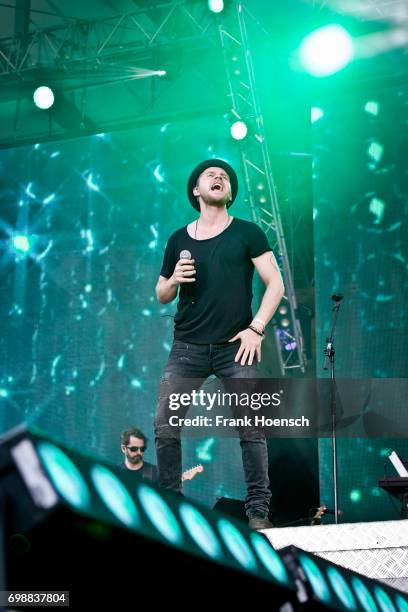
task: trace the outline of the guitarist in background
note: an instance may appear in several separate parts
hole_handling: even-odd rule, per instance
[[[120,436],[121,449],[124,456],[124,462],[120,464],[121,468],[135,472],[135,478],[155,484],[159,484],[158,470],[157,466],[143,460],[143,455],[147,447],[147,439],[143,432],[137,428],[134,427],[123,431]],[[186,471],[182,475],[182,482],[193,479],[198,473],[204,472],[204,468],[201,464],[193,467]]]
[[[121,465],[122,469],[127,469],[133,471],[136,478],[142,480],[150,482],[154,484],[158,484],[158,467],[142,459],[147,447],[147,439],[141,430],[134,427],[123,431],[120,436],[121,449],[124,456],[124,461]]]

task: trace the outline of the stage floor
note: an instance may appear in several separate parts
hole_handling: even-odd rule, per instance
[[[388,585],[408,593],[408,520],[340,524],[280,528],[267,530],[263,532],[274,547],[278,549],[293,545],[322,557],[334,563],[367,576],[384,582]]]

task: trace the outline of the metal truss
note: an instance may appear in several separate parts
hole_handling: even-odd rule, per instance
[[[220,25],[219,29],[228,83],[232,120],[242,121],[248,126],[248,136],[241,141],[240,150],[247,190],[249,204],[253,220],[261,226],[267,235],[277,257],[284,281],[285,295],[280,307],[286,309],[285,318],[285,326],[274,321],[274,334],[282,375],[287,375],[292,370],[299,370],[303,373],[306,368],[306,361],[302,331],[297,315],[297,304],[281,218],[266,139],[263,118],[256,91],[255,77],[247,29],[247,20],[252,18],[243,3],[237,1],[235,17],[228,20],[227,25]]]
[[[378,19],[392,22],[401,23],[407,21],[408,13],[407,5],[405,0],[307,0],[313,7],[320,11],[324,9],[334,10],[339,13],[349,14],[357,18],[362,21],[367,20],[374,20]]]
[[[216,16],[208,10],[207,2],[200,0],[174,0],[148,3],[142,8],[112,17],[89,20],[58,16],[61,25],[30,31],[16,23],[15,36],[0,39],[0,148],[30,144],[129,128],[165,121],[169,113],[172,119],[194,117],[225,112],[226,98],[219,95],[218,77],[214,78],[213,61],[219,55],[219,40]],[[45,113],[32,113],[32,92],[37,83],[50,85],[57,93],[58,103]],[[204,96],[191,90],[191,82],[197,78],[206,83]],[[180,91],[189,91],[189,96],[180,95]]]
[[[84,70],[87,66],[113,68],[121,64],[127,65],[137,56],[143,57],[143,52],[165,45],[183,44],[188,41],[190,46],[195,40],[208,38],[212,33],[216,36],[215,22],[205,3],[188,0],[180,0],[176,2],[169,1],[112,17],[90,20],[73,20],[69,24],[23,33],[17,33],[14,37],[0,38],[0,77],[7,75],[16,75],[20,76],[37,68],[54,69],[58,67],[71,71],[77,66]]]

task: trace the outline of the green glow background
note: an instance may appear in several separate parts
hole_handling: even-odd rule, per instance
[[[335,97],[323,96],[317,105],[323,110],[324,116],[313,124],[316,301],[317,307],[317,375],[322,376],[325,340],[331,326],[330,294],[338,290],[345,294],[336,330],[336,375],[343,378],[374,377],[406,377],[408,373],[407,354],[408,329],[407,318],[407,249],[408,239],[407,216],[408,177],[406,165],[406,153],[408,141],[407,112],[408,93],[404,88],[391,87],[356,93],[345,93]],[[386,473],[397,476],[387,457],[389,450],[396,450],[401,456],[408,455],[408,440],[357,439],[353,440],[341,439],[341,432],[338,440],[339,504],[347,521],[376,520],[398,517],[398,503],[376,486],[378,481]],[[331,442],[325,440],[320,442],[320,476],[321,500],[332,506],[332,459]]]

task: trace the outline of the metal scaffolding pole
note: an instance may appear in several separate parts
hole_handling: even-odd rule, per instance
[[[252,58],[247,28],[248,13],[243,2],[237,2],[235,15],[229,20],[226,26],[220,25],[219,30],[228,84],[228,89],[231,105],[231,114],[235,120],[244,122],[248,127],[248,136],[240,141],[240,151],[248,196],[248,201],[253,220],[260,225],[268,236],[275,251],[285,284],[285,294],[282,304],[287,310],[288,325],[284,328],[275,325],[274,336],[282,375],[287,375],[290,370],[298,370],[305,373],[306,363],[302,330],[297,315],[297,304],[292,274],[290,267],[283,228],[265,133],[263,118],[258,99]]]

